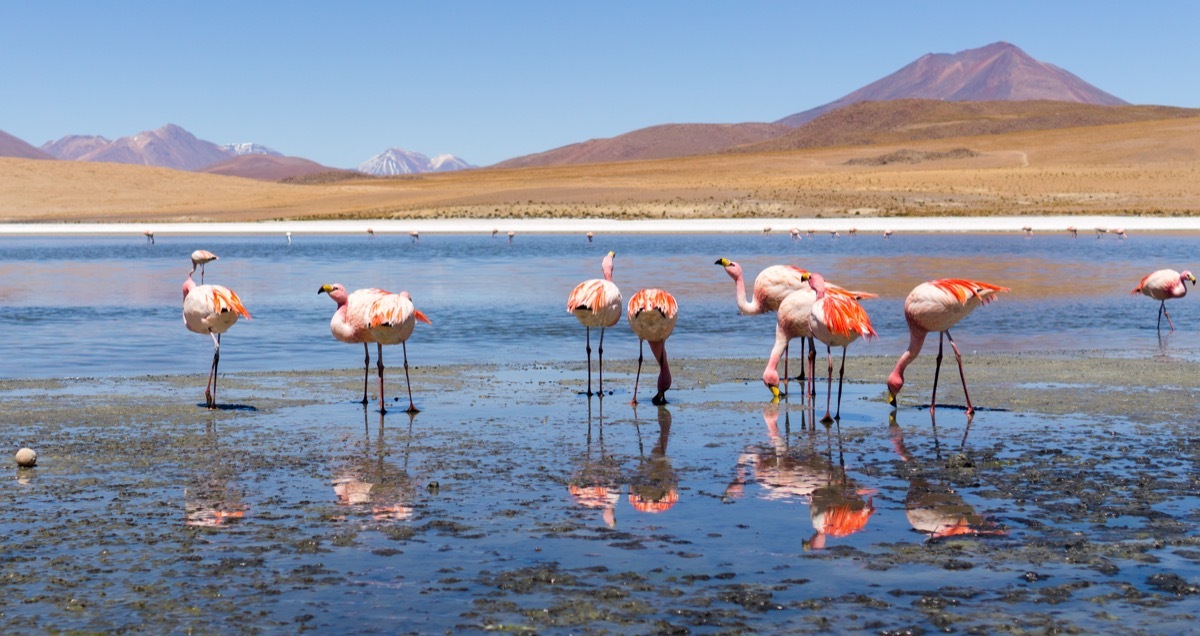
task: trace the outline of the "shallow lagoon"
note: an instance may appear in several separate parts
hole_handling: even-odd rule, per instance
[[[980,412],[968,423],[952,381],[934,423],[926,411],[931,355],[914,365],[902,409],[893,414],[883,401],[882,380],[905,340],[897,311],[910,282],[876,285],[891,277],[932,278],[937,265],[917,253],[952,248],[954,237],[825,238],[793,244],[785,237],[620,237],[588,246],[582,237],[455,238],[329,237],[323,249],[292,262],[271,237],[135,242],[106,257],[112,239],[5,239],[6,325],[18,360],[55,351],[46,364],[7,366],[0,396],[5,446],[34,446],[42,456],[38,468],[13,472],[0,495],[3,631],[47,630],[460,632],[483,631],[659,633],[996,630],[1187,632],[1200,608],[1200,527],[1192,329],[1197,319],[1186,298],[1172,312],[1180,331],[1159,348],[1149,299],[1127,297],[1147,259],[1182,268],[1194,238],[1180,235],[1110,240],[968,235],[976,250],[996,253],[979,277],[1015,287],[1013,294],[973,315],[956,336],[969,354],[967,371]],[[757,376],[771,339],[770,319],[735,316],[727,277],[711,261],[726,254],[755,271],[804,246],[799,265],[839,272],[858,266],[866,275],[835,279],[885,296],[869,305],[882,340],[852,348],[841,424],[827,430],[799,403],[770,404]],[[674,289],[685,310],[670,349],[677,383],[666,408],[628,405],[637,343],[621,328],[606,343],[609,397],[582,397],[581,332],[560,305],[573,281],[591,276],[606,249],[618,250],[617,279],[628,295],[642,284]],[[332,279],[352,285],[367,270],[385,287],[409,288],[436,325],[411,341],[418,416],[357,406],[359,354],[327,336],[331,303],[314,290]],[[210,346],[178,324],[177,287],[194,246],[222,254],[209,273],[239,290],[256,316],[223,340],[221,411],[199,408]],[[56,299],[31,305],[32,281],[51,281],[55,269],[99,275],[102,284],[71,283]],[[529,303],[513,316],[456,303],[455,276],[489,309],[510,294]],[[1047,263],[1071,272],[1065,301],[1036,291],[1053,273]],[[439,261],[440,284],[409,282],[404,265]],[[1042,328],[1031,341],[1012,337],[1032,325],[1073,323],[1079,329]],[[113,290],[121,290],[135,309],[122,313]],[[93,326],[65,329],[82,311]]]

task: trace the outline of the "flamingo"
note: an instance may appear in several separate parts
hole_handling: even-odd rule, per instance
[[[851,229],[850,227],[849,233],[852,237],[856,237],[858,232],[857,228],[856,227],[852,227]]]
[[[382,345],[401,343],[404,359],[404,367],[410,403],[407,413],[415,413],[420,412],[413,403],[406,348],[406,341],[411,335],[417,321],[432,324],[426,315],[414,307],[409,292],[403,291],[398,293],[386,293],[376,297],[367,310],[366,315],[369,333],[377,343],[377,362],[379,386],[380,412],[385,413],[384,387],[382,353]]]
[[[375,235],[373,228],[368,227],[366,231],[370,239],[373,239]]]
[[[891,229],[886,229],[883,233],[884,238],[886,239],[890,239],[894,233],[895,232]]]
[[[1107,228],[1101,227],[1096,227],[1095,230],[1097,234],[1097,239],[1103,238],[1103,235],[1107,233]]]
[[[292,244],[292,232],[288,230],[285,234],[288,246]]]
[[[420,242],[420,233],[415,230],[411,230],[409,234],[411,242]]]
[[[622,307],[622,299],[619,289],[612,281],[615,252],[611,251],[602,260],[603,279],[589,279],[577,285],[569,295],[567,303],[567,312],[574,314],[587,331],[587,346],[588,384],[587,395],[591,397],[591,362],[590,329],[594,327],[600,328],[599,359],[599,395],[603,397],[603,374],[602,370],[604,329],[613,326],[619,321]]]
[[[202,281],[202,285],[204,281],[204,267],[207,263],[218,259],[218,256],[208,250],[197,249],[191,253],[191,259],[193,267],[191,272],[193,275],[198,265],[201,272]]]
[[[154,236],[154,232],[150,230],[145,230],[143,233],[147,240],[148,244],[155,244]]]
[[[840,238],[840,233],[835,228],[834,230],[830,230],[831,238],[835,239]]]
[[[801,240],[800,231],[798,228],[793,227],[790,231],[790,236],[792,240]]]
[[[1116,234],[1120,240],[1124,240],[1127,238],[1126,231],[1122,228],[1115,228],[1110,230],[1110,233]]]
[[[337,340],[348,343],[362,343],[364,348],[364,375],[362,404],[367,404],[367,385],[370,366],[370,358],[368,344],[376,341],[370,330],[367,312],[375,301],[389,292],[375,288],[359,289],[350,294],[341,283],[323,285],[318,290],[318,294],[325,293],[338,304],[330,323],[331,333]],[[382,365],[379,372],[382,378]]]
[[[1165,307],[1165,300],[1184,297],[1187,292],[1186,282],[1190,281],[1195,287],[1196,277],[1189,271],[1177,272],[1169,268],[1155,271],[1143,278],[1139,284],[1132,290],[1131,295],[1142,294],[1156,300],[1160,300],[1160,308],[1157,327],[1161,332],[1161,319],[1165,314],[1173,334],[1174,326]]]
[[[1078,234],[1078,230],[1076,226],[1067,226],[1066,231],[1072,235],[1072,238],[1077,238]]]
[[[652,404],[659,405],[666,404],[665,391],[670,388],[672,380],[665,350],[665,341],[671,334],[676,324],[678,309],[675,298],[670,293],[660,289],[643,289],[636,293],[630,300],[627,307],[627,316],[631,327],[639,339],[639,359],[632,404],[637,404],[637,393],[643,359],[642,346],[643,342],[648,341],[652,352],[660,367],[656,393],[652,400]]]
[[[761,235],[764,236],[768,235],[772,230],[772,226],[767,226],[762,229]]]
[[[966,399],[968,415],[974,414],[974,409],[967,390],[960,353],[948,330],[977,307],[991,302],[997,293],[1012,291],[1008,288],[983,282],[964,279],[940,279],[923,283],[915,287],[906,298],[904,311],[910,334],[910,343],[908,348],[900,357],[895,368],[887,380],[889,395],[889,404],[896,408],[898,395],[903,386],[905,369],[919,354],[927,335],[932,332],[939,332],[940,337],[930,409],[931,413],[936,409],[936,393],[943,353],[944,340],[949,339],[957,361]]]
[[[588,243],[592,243],[593,242],[594,234],[592,231],[588,231],[585,236],[586,236]]]
[[[807,231],[808,236],[811,238],[815,235],[815,229],[810,228]]]
[[[507,233],[508,242],[511,244],[512,243],[516,233],[515,232],[510,230]]]
[[[491,233],[493,239],[495,239],[496,238],[499,231],[498,228],[493,228],[492,232]]]
[[[1027,237],[1029,237],[1033,236],[1033,229],[1032,227],[1027,225],[1022,227],[1022,231],[1024,232]]]
[[[185,326],[192,332],[210,335],[214,343],[214,352],[205,393],[206,407],[210,409],[216,409],[216,383],[219,359],[220,335],[226,331],[241,317],[251,319],[250,315],[235,292],[221,285],[195,285],[190,272],[182,287],[183,298],[182,315]]]
[[[827,411],[821,422],[829,423],[840,419],[840,403],[844,378],[844,365],[847,346],[861,336],[871,338],[876,336],[866,311],[855,299],[845,294],[829,293],[822,274],[811,273],[806,278],[816,295],[809,317],[809,328],[814,338],[826,344],[828,361],[827,396]],[[843,352],[839,376],[839,395],[837,412],[832,419],[829,415],[833,364],[831,349],[833,345],[843,347]]]

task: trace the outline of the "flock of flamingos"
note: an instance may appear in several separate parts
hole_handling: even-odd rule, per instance
[[[825,343],[828,363],[826,413],[822,421],[828,423],[839,420],[846,348],[859,337],[876,337],[867,312],[858,301],[876,297],[872,293],[842,289],[817,273],[789,265],[771,265],[757,275],[749,298],[741,265],[723,257],[716,261],[735,282],[737,306],[742,314],[777,314],[776,339],[761,379],[777,401],[787,391],[789,343],[800,338],[802,360],[808,343],[807,371],[799,374],[803,394],[814,399],[815,339]],[[592,394],[591,329],[600,329],[598,352],[599,396],[603,397],[603,331],[617,324],[624,309],[630,326],[639,339],[639,358],[632,403],[636,403],[643,358],[643,346],[647,341],[660,369],[653,404],[666,404],[665,394],[672,382],[664,344],[676,325],[679,305],[670,293],[661,289],[640,289],[624,307],[620,291],[613,281],[615,252],[609,251],[600,264],[603,277],[580,282],[568,295],[567,310],[586,328],[587,396]],[[402,345],[410,414],[418,412],[412,399],[406,345],[418,321],[432,324],[427,316],[415,308],[408,291],[394,293],[372,287],[349,292],[342,284],[326,284],[319,289],[338,304],[330,324],[332,335],[341,342],[364,345],[363,404],[367,404],[371,343],[376,343],[380,410],[385,413],[383,345]],[[896,408],[907,367],[919,354],[929,333],[937,332],[939,339],[930,409],[936,409],[936,393],[945,340],[949,340],[957,363],[969,416],[975,412],[967,388],[960,352],[949,330],[980,305],[985,305],[1008,288],[976,280],[948,278],[919,283],[909,294],[903,306],[911,341],[886,381],[890,404]],[[219,258],[208,250],[196,250],[191,256],[193,266],[183,285],[183,320],[189,331],[210,336],[215,346],[205,393],[206,407],[216,409],[216,387],[221,337],[240,317],[251,318],[237,294],[225,286],[203,283],[204,265]],[[1163,269],[1147,274],[1131,292],[1159,300],[1158,328],[1166,315],[1172,333],[1174,329],[1164,301],[1187,295],[1186,282],[1197,283],[1191,272]],[[830,416],[833,366],[832,347],[842,347],[836,412]],[[777,367],[784,360],[783,391]],[[202,283],[197,286],[192,277],[199,267]]]

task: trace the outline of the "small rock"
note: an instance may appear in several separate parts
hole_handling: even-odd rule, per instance
[[[27,448],[22,448],[15,454],[15,460],[19,467],[32,467],[36,465],[37,459],[37,453],[33,449]]]

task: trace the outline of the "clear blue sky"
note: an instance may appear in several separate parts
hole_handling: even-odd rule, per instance
[[[352,167],[392,145],[430,155],[452,153],[478,165],[662,123],[771,121],[833,100],[886,75],[928,52],[955,52],[1003,40],[1015,44],[1034,57],[1066,69],[1099,88],[1134,103],[1200,107],[1199,2],[1071,2],[1050,0],[989,2],[849,2],[717,1],[373,2],[75,1],[4,2],[0,17],[0,129],[36,145],[70,134],[99,134],[111,139],[174,123],[213,143],[254,141],[335,167]]]

